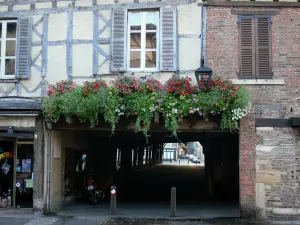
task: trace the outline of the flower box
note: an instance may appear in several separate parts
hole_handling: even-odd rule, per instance
[[[207,121],[214,124],[222,128],[236,128],[238,121],[249,112],[250,106],[250,92],[244,87],[233,84],[231,81],[218,78],[212,80],[209,88],[203,90],[191,85],[190,78],[180,77],[173,77],[168,80],[163,88],[159,81],[154,79],[144,80],[138,79],[131,76],[123,76],[113,81],[112,86],[107,86],[104,80],[98,80],[91,82],[84,82],[83,86],[75,86],[74,82],[68,81],[60,81],[54,85],[50,85],[48,89],[48,97],[44,98],[42,106],[46,116],[53,122],[57,122],[60,118],[64,118],[67,123],[72,124],[78,120],[83,123],[90,121],[91,127],[95,127],[102,118],[112,127],[112,133],[118,123],[124,123],[126,127],[130,127],[134,124],[136,131],[144,133],[146,137],[151,127],[164,122],[164,128],[176,135],[180,125],[185,127],[188,123],[192,128],[197,122],[197,127],[202,127],[198,121]],[[132,114],[124,119],[127,114]],[[215,114],[210,112],[221,112]],[[203,117],[200,113],[207,115]],[[73,113],[73,117],[69,115]],[[137,112],[137,116],[133,115]]]

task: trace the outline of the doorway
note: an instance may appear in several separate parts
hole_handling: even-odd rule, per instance
[[[13,189],[14,179],[14,161],[15,157],[14,145],[14,141],[4,140],[0,140],[0,208],[10,208],[14,205],[12,200],[14,197]]]
[[[16,164],[16,180],[15,182],[16,204],[15,204],[17,208],[32,208],[33,206],[33,183],[34,175],[33,171],[34,165],[34,146],[33,142],[24,142],[18,141],[17,145]]]

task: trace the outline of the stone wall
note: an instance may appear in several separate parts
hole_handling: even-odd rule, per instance
[[[298,129],[287,128],[257,127],[256,130],[261,139],[261,143],[256,146],[256,184],[258,201],[256,205],[259,210],[259,216],[263,218],[273,219],[271,220],[285,219],[292,220],[290,219],[300,220],[299,197],[299,191],[300,177],[298,172],[299,168],[299,162],[300,148],[299,150],[300,137]]]
[[[270,8],[254,8],[208,7],[207,14],[207,40],[206,47],[207,63],[214,71],[216,75],[230,79],[239,84],[247,84],[252,92],[253,105],[251,114],[241,120],[240,131],[240,189],[241,207],[243,212],[250,215],[256,211],[256,215],[261,218],[281,219],[296,219],[300,206],[297,195],[296,160],[299,149],[297,142],[300,138],[297,130],[290,128],[255,128],[255,118],[289,118],[300,114],[299,97],[299,87],[300,77],[299,64],[300,51],[299,38],[300,32],[297,28],[300,24],[300,8],[271,8],[278,14],[272,16],[272,41],[273,79],[267,80],[239,80],[237,73],[239,69],[238,64],[238,15],[232,14],[232,10],[260,11],[270,11]]]

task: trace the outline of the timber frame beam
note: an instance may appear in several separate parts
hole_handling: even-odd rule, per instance
[[[291,117],[293,118],[285,119],[281,119],[263,118],[257,118],[255,119],[255,123],[256,127],[275,127],[279,128],[296,127],[300,127],[300,117]]]

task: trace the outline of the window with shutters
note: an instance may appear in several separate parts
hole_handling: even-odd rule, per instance
[[[0,20],[0,78],[4,79],[7,78],[15,78],[16,72],[16,57],[17,35],[17,20]]]
[[[128,43],[127,48],[127,70],[132,71],[158,71],[159,43],[158,39],[159,35],[159,11],[144,11],[142,12],[128,12],[128,35],[127,39]]]
[[[245,79],[268,79],[272,78],[272,62],[271,29],[271,20],[270,16],[266,15],[256,16],[252,15],[250,16],[239,16],[239,49],[240,47],[239,70],[240,78]]]

